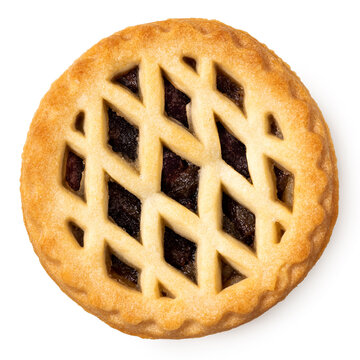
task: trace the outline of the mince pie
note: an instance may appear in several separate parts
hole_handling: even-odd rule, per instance
[[[299,79],[281,59],[246,33],[229,27],[219,22],[196,19],[178,19],[127,28],[101,41],[77,60],[53,85],[43,99],[31,125],[23,154],[21,190],[25,224],[36,252],[43,266],[64,292],[86,309],[113,327],[127,333],[150,338],[179,338],[203,336],[235,327],[256,317],[284,298],[306,275],[319,257],[328,241],[337,216],[338,190],[336,160],[329,131],[315,102]]]

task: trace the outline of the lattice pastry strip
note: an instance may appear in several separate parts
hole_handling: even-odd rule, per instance
[[[34,119],[24,151],[21,185],[25,221],[36,251],[44,265],[61,287],[87,309],[120,330],[146,337],[182,337],[199,336],[233,327],[253,318],[274,304],[296,285],[311,267],[328,240],[336,217],[337,191],[336,163],[328,131],[319,111],[301,83],[277,57],[249,36],[219,23],[202,20],[171,20],[163,23],[145,25],[125,30],[105,40],[85,54],[58,81],[46,97]],[[321,198],[328,203],[326,210],[322,205]],[[44,184],[49,184],[51,191],[47,192]],[[314,241],[321,246],[310,246]]]
[[[101,134],[105,134],[104,117],[104,111],[98,105],[96,113],[98,118],[102,118],[102,122],[103,126],[95,131],[89,131],[90,135],[88,136],[93,136],[90,140],[90,145],[92,149],[93,154],[97,156],[98,158],[97,160],[92,161],[92,156],[90,155],[87,161],[88,163],[88,171],[91,175],[89,177],[91,180],[98,179],[96,183],[91,182],[87,187],[91,193],[92,189],[97,189],[101,187],[105,194],[103,183],[101,186],[101,175],[99,176],[100,171],[99,170],[99,166],[97,166],[97,175],[91,173],[96,165],[94,164],[99,164],[99,158],[101,159],[107,158],[106,154],[102,150],[98,145],[102,143],[102,147],[105,147],[105,140],[103,135],[101,140]],[[140,120],[135,121],[140,128],[140,138],[139,143],[141,144],[145,140],[147,144],[159,142],[160,134],[155,134],[153,130],[150,142],[146,137],[143,141],[143,128],[145,128],[148,118],[150,123],[156,117],[157,122],[161,117],[165,123],[169,121],[161,115],[161,108],[163,108],[162,102],[154,103],[153,99],[148,107],[154,111],[154,117],[152,114],[148,114],[148,116],[144,116],[142,113],[146,111],[143,108],[141,112],[130,114],[128,112],[128,116],[139,119]],[[161,88],[161,82],[159,82],[159,78],[161,77],[160,69],[159,68],[155,69],[152,69],[151,73],[156,74],[155,76],[158,80],[158,81],[154,80],[147,82],[150,84],[155,85],[155,89],[151,88],[147,88],[143,91],[143,95],[144,103],[147,104],[147,94],[152,94],[156,93],[156,89]],[[117,105],[117,99],[121,98],[122,96],[127,97],[129,96],[125,90],[119,89],[115,89],[107,93],[108,97],[112,98],[111,102],[112,106],[114,106],[117,111],[124,113],[125,111],[120,110],[121,106]],[[202,260],[205,264],[206,258],[214,258],[214,253],[218,250],[208,242],[206,245],[199,246],[203,253],[202,255],[198,255],[200,264]],[[145,279],[148,279],[152,282],[154,282],[154,278],[153,273],[148,270],[146,272],[146,276],[141,282],[144,289],[151,288],[146,284]],[[215,288],[214,284],[211,287],[210,283],[213,282],[214,283],[214,279],[219,278],[219,274],[212,274],[213,276],[209,278],[205,279],[207,286],[204,288],[208,289],[212,287]],[[136,180],[133,178],[126,187],[131,189],[131,184],[138,183],[137,189],[138,188],[144,189],[140,181]],[[185,218],[188,221],[185,222],[192,224],[192,232],[194,233],[196,226],[194,228],[194,222],[188,220],[187,213],[179,216],[179,219]],[[192,114],[192,123],[197,125],[197,119],[201,117],[196,112]],[[158,179],[159,172],[156,173],[156,170],[153,168],[154,173],[148,175],[148,178],[153,179]],[[132,192],[138,196],[142,198],[147,195],[146,194],[138,192],[134,188]],[[221,152],[218,145],[217,148],[218,161],[222,161],[221,158]],[[255,204],[259,198],[255,198],[250,196],[249,202]],[[211,151],[210,149],[203,150],[203,152],[215,154],[214,147]],[[182,129],[170,123],[173,127],[172,132]],[[240,251],[232,244],[232,251],[236,252]],[[191,157],[190,153],[185,154],[182,150],[182,155],[187,157]],[[151,248],[152,243],[145,243],[144,246]],[[206,189],[205,193],[213,193],[212,189]],[[217,164],[214,160],[211,165],[216,168]],[[117,168],[114,163],[113,166],[109,166],[109,168],[116,169]],[[202,176],[200,176],[200,184],[208,179],[202,180]],[[199,276],[201,280],[205,276],[200,273]],[[174,221],[176,221],[176,217],[173,217],[172,222],[174,227]],[[91,206],[95,209],[99,208],[99,205]],[[146,217],[146,210],[144,216],[144,208],[143,211],[142,218]],[[205,134],[206,129],[202,128],[202,134]],[[143,73],[144,71],[140,65],[140,73]],[[207,237],[204,233],[199,239]],[[141,165],[142,154],[140,152],[140,163]],[[166,131],[162,131],[160,135],[166,134]],[[261,215],[257,212],[257,218],[259,219]],[[210,271],[204,271],[205,274],[208,275]],[[178,227],[184,228],[184,223]],[[213,126],[212,129],[208,129],[209,131],[214,130],[216,131]],[[184,139],[182,139],[184,143],[189,142]],[[115,98],[113,94],[114,91],[117,95]],[[176,213],[176,210],[174,210],[169,213]],[[126,177],[131,179],[129,173]],[[189,148],[193,149],[194,148],[193,144]],[[237,189],[243,188],[242,186],[238,186]],[[197,94],[202,93],[198,89]],[[222,101],[224,99],[218,99],[218,102]],[[158,189],[154,187],[154,191],[158,191]],[[103,197],[102,201],[103,203],[106,201]],[[153,127],[152,129],[156,128],[152,122]],[[146,74],[141,77],[146,78]],[[99,213],[96,218],[100,218]],[[211,74],[208,70],[207,75]],[[215,68],[213,64],[213,73]],[[186,84],[184,80],[182,85]],[[101,109],[101,113],[99,113],[99,108]],[[119,177],[119,179],[125,177],[123,176]],[[248,196],[248,190],[245,195]],[[159,96],[158,95],[158,99],[163,97]],[[89,199],[93,198],[89,195]],[[105,217],[102,221],[106,221]],[[239,242],[238,246],[242,246]],[[254,268],[254,264],[252,263],[252,267]],[[199,283],[200,289],[201,287],[201,283]],[[205,107],[200,107],[202,110]],[[217,190],[221,189],[217,185],[218,189]],[[226,239],[223,239],[224,244]],[[121,165],[117,167],[122,168]],[[205,227],[208,226],[206,222]],[[244,258],[244,254],[243,256],[239,258]],[[194,124],[194,128],[197,127]],[[265,194],[261,194],[262,197]],[[90,200],[90,206],[92,205]],[[148,236],[147,238],[153,238]],[[196,157],[198,160],[199,156]],[[160,234],[159,230],[157,233]],[[232,178],[235,176],[233,174]],[[122,253],[119,251],[120,255]],[[146,60],[143,61],[146,63]],[[95,123],[95,120],[92,121]],[[122,166],[126,167],[127,165]],[[151,261],[154,263],[154,260]],[[154,295],[154,292],[151,293]],[[202,83],[206,83],[205,81]],[[208,81],[208,85],[210,85]],[[159,251],[159,247],[157,250]]]

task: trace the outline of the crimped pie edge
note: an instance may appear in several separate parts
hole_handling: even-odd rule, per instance
[[[328,128],[316,104],[298,78],[275,54],[244,32],[233,29],[216,21],[212,21],[197,19],[177,19],[147,24],[125,29],[103,40],[83,55],[53,85],[51,89],[42,101],[39,109],[36,113],[24,148],[21,181],[21,190],[23,203],[24,221],[35,250],[44,268],[64,292],[88,311],[95,314],[110,325],[124,332],[142,337],[157,338],[181,338],[201,336],[233,328],[258,316],[282,299],[303,279],[322,253],[329,239],[337,217],[338,187],[336,159]],[[268,75],[275,74],[281,76],[282,80],[287,82],[290,96],[307,105],[309,112],[309,119],[308,130],[318,134],[322,141],[323,148],[318,160],[319,168],[327,174],[327,186],[317,196],[324,212],[322,224],[315,223],[320,219],[315,217],[313,227],[313,231],[309,237],[310,249],[310,257],[304,254],[305,260],[291,264],[284,265],[278,275],[277,283],[274,290],[266,292],[259,296],[257,304],[251,312],[243,315],[238,313],[228,312],[223,313],[220,319],[216,317],[213,322],[207,321],[206,324],[190,319],[180,322],[176,329],[167,330],[155,320],[135,321],[131,324],[121,319],[110,311],[103,311],[101,300],[97,305],[94,298],[89,302],[83,300],[84,289],[77,289],[64,283],[60,264],[55,258],[52,262],[44,253],[43,245],[39,244],[39,237],[49,236],[51,244],[53,234],[39,233],[35,230],[37,207],[33,204],[34,198],[30,197],[32,185],[29,180],[30,176],[36,169],[29,170],[29,164],[32,154],[32,147],[38,145],[32,139],[32,133],[39,131],[47,131],[41,128],[41,121],[51,106],[61,105],[63,96],[62,87],[80,78],[87,68],[95,53],[99,51],[106,51],[107,46],[124,41],[129,41],[132,35],[146,39],[154,35],[159,40],[173,29],[183,28],[187,31],[193,31],[215,42],[226,39],[232,41],[232,51],[236,52],[238,47],[249,47],[261,58],[267,68]],[[318,153],[318,146],[313,151]]]

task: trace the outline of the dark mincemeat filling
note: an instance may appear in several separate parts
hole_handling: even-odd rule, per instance
[[[183,159],[165,147],[163,151],[163,166],[161,184],[161,188],[163,192],[189,209],[196,213],[199,178],[199,167]],[[108,216],[119,226],[132,236],[139,240],[140,234],[140,225],[141,203],[139,199],[115,182],[110,180],[108,184],[109,193]],[[255,215],[223,192],[222,208],[223,212],[223,230],[250,247],[254,248],[255,228]],[[196,270],[195,259],[196,245],[166,228],[164,236],[164,252],[166,261],[182,272],[192,280],[196,282]],[[130,158],[134,159],[137,148],[138,131],[109,108],[109,126],[112,132],[111,138],[116,151],[124,153]],[[223,158],[231,166],[249,180],[251,181],[246,158],[246,146],[229,133],[220,122],[217,122]],[[81,185],[82,173],[85,167],[83,159],[71,151],[68,151],[66,166],[66,181],[72,190],[78,191]],[[285,201],[284,197],[289,183],[293,178],[291,173],[278,167],[274,163],[273,168],[276,179],[276,186],[277,196],[280,200]],[[225,264],[223,268],[223,284],[227,284],[237,278],[229,265]],[[84,231],[73,223],[71,230],[80,246],[83,246]],[[119,269],[118,261],[113,258],[114,268]]]
[[[84,112],[81,111],[77,116],[75,120],[75,129],[83,134],[84,134],[84,122],[85,116]]]
[[[65,178],[66,182],[73,191],[79,191],[81,183],[82,175],[83,172],[85,167],[83,159],[71,151],[68,151],[66,165],[66,171]]]
[[[183,159],[165,147],[163,149],[163,163],[161,183],[161,190],[167,195],[194,212],[197,212],[197,199],[199,179],[199,167]]]
[[[273,115],[269,115],[268,117],[269,125],[269,130],[272,135],[274,135],[280,139],[283,140],[283,135],[281,131],[280,127],[279,127],[277,122]]]
[[[164,237],[164,255],[165,261],[174,267],[179,270],[192,281],[196,283],[197,282],[196,269],[196,244],[184,238],[169,228],[165,226]]]
[[[115,83],[121,84],[127,88],[132,92],[137,95],[139,95],[139,83],[138,78],[139,68],[137,65],[136,67],[123,74],[116,75],[112,80]]]
[[[255,229],[255,215],[249,210],[244,207],[229,196],[223,192],[222,202],[223,218],[223,230],[248,246],[254,249]]]
[[[244,88],[221,70],[221,69],[217,68],[216,77],[216,82],[217,90],[226,96],[236,104],[240,108],[243,113],[245,113],[244,104]]]
[[[139,130],[128,122],[122,117],[118,115],[115,111],[108,106],[107,108],[108,120],[108,137],[109,135],[108,142],[114,152],[121,153],[127,160],[132,161],[136,161],[138,154],[138,146]]]
[[[196,71],[196,60],[190,57],[183,57],[183,61],[192,68]]]
[[[241,141],[236,138],[229,132],[225,128],[220,121],[217,121],[217,127],[219,135],[220,140],[222,157],[226,163],[227,163],[231,166],[238,172],[242,175],[250,182],[252,182],[250,176],[246,154],[246,147]]]
[[[282,170],[275,166],[274,167],[274,171],[276,178],[277,197],[282,200],[288,181],[289,174],[288,174]]]
[[[273,170],[275,175],[276,181],[276,186],[277,198],[282,201],[287,205],[292,208],[293,202],[293,186],[294,178],[292,173],[284,169],[281,169],[274,164],[273,166]]]
[[[161,297],[165,297],[173,299],[175,298],[175,296],[161,284],[159,284],[159,292]]]
[[[165,76],[163,76],[165,95],[165,111],[168,116],[178,121],[187,128],[189,128],[186,109],[187,105],[191,101],[189,97],[185,94],[179,90],[175,88]]]
[[[139,281],[139,271],[123,262],[118,257],[114,255],[110,249],[108,249],[107,259],[106,264],[107,262],[107,268],[109,276],[124,285],[135,289],[140,290]]]
[[[222,259],[220,259],[221,261],[221,271],[222,289],[226,288],[241,281],[241,280],[245,279],[245,276],[244,276],[237,271],[235,269]]]
[[[199,167],[177,155],[164,146],[163,151],[163,164],[161,182],[161,189],[164,193],[192,211],[196,212],[199,180]],[[108,215],[113,221],[130,235],[139,240],[140,234],[141,201],[113,180],[108,180]],[[248,246],[254,249],[255,229],[255,215],[223,192],[222,204],[223,216],[223,230]],[[184,274],[191,280],[196,283],[197,279],[196,268],[196,244],[182,237],[169,228],[165,226],[164,237],[164,257],[166,261]],[[107,111],[109,123],[109,144],[115,152],[121,153],[127,160],[135,161],[137,157],[139,131],[108,106]],[[221,122],[217,120],[217,125],[221,146],[222,158],[231,166],[251,182],[246,155],[246,146],[225,129]],[[190,101],[189,97],[177,89],[164,77],[165,99],[165,112],[188,128],[188,121],[186,113],[186,106]],[[110,253],[108,257],[108,263],[109,275],[125,285],[139,289],[139,272]],[[66,182],[72,190],[76,191],[80,190],[82,175],[85,167],[84,160],[71,151],[68,151],[66,166]],[[217,89],[231,99],[243,112],[244,89],[222,72],[217,70]],[[284,199],[292,174],[274,165],[277,196],[280,200]],[[222,260],[222,283],[223,289],[245,278],[227,263]],[[138,93],[138,67],[113,79],[130,89],[134,93]],[[80,246],[84,246],[84,231],[75,224],[69,223],[70,229]],[[275,120],[271,114],[269,120],[269,132],[282,139],[282,133]],[[190,58],[183,61],[196,70],[196,61]],[[162,290],[161,295],[170,296]]]
[[[118,226],[122,228],[130,235],[138,240],[139,240],[140,236],[140,226],[141,204],[140,200],[117,183],[111,180],[108,183],[108,215]]]
[[[84,245],[84,230],[82,229],[74,223],[73,222],[69,222],[69,227],[74,237],[80,246],[83,247]]]

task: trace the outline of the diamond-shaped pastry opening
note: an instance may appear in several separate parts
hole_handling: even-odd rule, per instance
[[[128,191],[112,179],[109,179],[107,183],[108,185],[108,216],[111,220],[125,231],[131,236],[140,241],[140,227],[141,205],[141,201],[134,195]]]
[[[273,135],[277,137],[282,140],[284,139],[283,135],[278,123],[275,118],[272,114],[271,114],[267,116],[268,124],[268,132]]]
[[[85,160],[80,156],[73,150],[68,146],[67,146],[65,150],[64,159],[64,168],[63,172],[64,176],[63,181],[63,185],[68,189],[81,198],[85,201],[85,192],[84,179],[83,172],[85,168]]]
[[[183,56],[183,61],[195,71],[197,70],[197,64],[195,59],[194,58],[185,56],[184,58]]]
[[[76,116],[74,125],[76,130],[82,133],[83,134],[85,134],[84,129],[84,125],[85,115],[83,111],[80,111],[77,116]]]
[[[69,221],[68,224],[70,230],[75,239],[80,246],[81,247],[85,246],[84,245],[84,230],[72,221]]]
[[[242,274],[233,267],[224,257],[219,254],[219,259],[221,274],[221,278],[222,290],[243,280],[246,279],[246,276]]]
[[[111,81],[114,83],[122,86],[129,90],[138,97],[140,98],[141,97],[139,84],[139,66],[136,66],[131,69],[125,72],[120,73],[115,75],[112,79]]]
[[[163,70],[162,75],[164,86],[165,112],[168,117],[184,126],[189,130],[189,125],[190,109],[189,105],[191,100],[187,95],[178,89],[173,85]]]
[[[197,212],[197,200],[199,181],[199,167],[177,155],[173,152],[164,146],[163,149],[163,161],[161,181],[161,189],[165,194],[181,204],[193,212]]]
[[[160,297],[165,297],[170,299],[174,299],[175,297],[163,284],[159,283],[159,293]]]
[[[236,201],[226,193],[223,190],[222,197],[222,209],[223,213],[222,226],[223,231],[227,233],[243,243],[249,247],[254,250],[255,248],[255,215],[248,209]]]
[[[216,86],[217,90],[231,100],[234,104],[238,106],[244,115],[246,115],[245,107],[244,102],[245,92],[243,86],[236,81],[229,75],[218,66],[216,66]]]
[[[226,163],[232,167],[243,176],[252,184],[252,180],[249,171],[246,153],[246,146],[226,129],[220,120],[216,115],[215,118],[219,136],[221,148],[221,154],[223,159]]]
[[[276,162],[270,159],[270,165],[274,177],[274,181],[276,185],[275,189],[275,194],[278,200],[284,203],[287,207],[291,209],[293,208],[294,188],[294,177],[292,173]]]
[[[164,258],[166,262],[181,272],[192,281],[197,284],[196,256],[197,247],[195,243],[183,237],[176,233],[171,229],[165,225],[164,234]]]
[[[281,240],[286,230],[285,229],[279,222],[277,222],[275,223],[276,235],[276,243],[280,243]]]
[[[131,265],[120,259],[110,247],[111,246],[106,246],[105,259],[108,275],[113,279],[125,286],[136,290],[141,291],[140,286],[140,271]]]
[[[105,102],[105,107],[107,115],[108,123],[108,143],[112,150],[117,153],[123,156],[127,161],[132,162],[136,161],[138,155],[138,151],[139,131],[137,127],[129,123],[123,116],[119,115],[113,107],[109,103]]]

